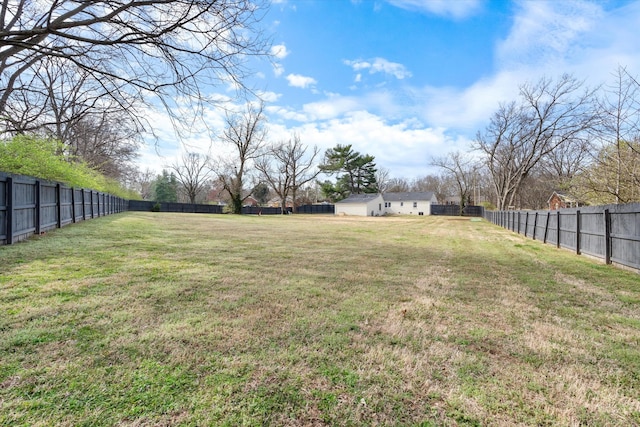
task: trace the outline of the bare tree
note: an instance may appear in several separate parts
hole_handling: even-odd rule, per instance
[[[410,185],[408,181],[404,178],[390,178],[387,183],[387,192],[408,192],[410,189]]]
[[[189,118],[198,117],[207,101],[203,88],[216,83],[232,83],[243,88],[242,81],[248,73],[245,65],[247,57],[265,54],[268,49],[257,27],[263,8],[260,0],[225,0],[211,1],[189,0],[127,0],[93,1],[61,0],[47,3],[24,0],[4,0],[0,6],[0,116],[5,117],[9,99],[16,91],[23,92],[20,98],[27,99],[27,94],[46,96],[45,89],[31,77],[40,72],[42,60],[54,58],[69,69],[78,70],[91,81],[100,83],[100,97],[107,96],[117,104],[125,100],[121,107],[136,117],[136,111],[130,109],[131,102],[154,105],[159,101],[174,118],[178,107],[189,114]]]
[[[295,211],[298,191],[306,184],[314,180],[320,172],[315,163],[319,150],[315,145],[308,156],[307,147],[303,145],[298,134],[294,134],[293,138],[285,142],[281,142],[270,148],[256,163],[256,167],[261,173],[264,179],[281,200],[282,214],[286,212],[286,202],[290,193],[294,210]]]
[[[64,152],[71,161],[81,161],[108,177],[121,180],[131,167],[131,161],[136,157],[138,147],[142,139],[138,123],[128,112],[123,110],[124,100],[116,104],[111,97],[105,97],[100,84],[92,80],[86,72],[76,69],[68,69],[59,58],[44,58],[39,67],[34,69],[29,81],[16,88],[8,99],[6,120],[2,122],[5,127],[4,131],[11,134],[22,133],[32,133],[54,138],[64,145]]]
[[[446,156],[432,159],[431,165],[439,167],[444,170],[446,175],[450,177],[456,184],[457,193],[460,199],[460,215],[462,215],[465,206],[471,201],[473,193],[473,186],[478,166],[459,152],[451,152]]]
[[[382,167],[378,167],[376,171],[375,176],[378,187],[378,192],[383,193],[388,192],[389,183],[391,179],[389,169]]]
[[[153,196],[154,190],[154,183],[156,176],[155,172],[154,172],[148,168],[143,171],[137,170],[133,172],[129,178],[128,187],[139,194],[143,200],[151,200]]]
[[[484,132],[477,134],[476,147],[484,154],[487,167],[492,178],[497,201],[497,209],[503,209],[512,206],[525,179],[536,166],[558,148],[577,141],[588,138],[588,133],[594,122],[592,103],[593,99],[593,91],[583,89],[583,84],[571,76],[563,75],[557,82],[544,78],[535,85],[526,84],[520,87],[520,101],[501,105]]]
[[[183,153],[180,163],[174,163],[169,167],[175,174],[177,179],[188,198],[190,203],[195,204],[198,196],[202,193],[211,177],[212,172],[209,166],[211,161],[208,156],[197,153],[192,152],[188,153]]]
[[[240,113],[228,113],[225,119],[226,125],[221,137],[222,141],[232,147],[233,153],[232,158],[222,161],[215,168],[219,180],[230,197],[232,213],[241,214],[243,202],[251,194],[244,187],[246,175],[253,165],[254,161],[260,157],[266,138],[267,133],[264,124],[264,103],[254,104],[248,103],[244,112]]]
[[[451,184],[451,180],[449,178],[442,175],[425,175],[427,176],[420,177],[413,180],[410,186],[410,191],[425,192],[429,191],[434,192],[439,203],[444,203],[446,198],[454,194],[455,190]]]
[[[598,102],[598,114],[601,119],[595,133],[596,138],[600,145],[593,157],[593,164],[588,168],[584,178],[579,181],[583,184],[587,183],[587,191],[612,197],[605,197],[609,202],[622,203],[635,199],[628,192],[629,182],[639,181],[637,161],[638,157],[638,143],[640,139],[640,88],[636,79],[623,67],[619,67],[614,73],[614,82],[606,87]]]

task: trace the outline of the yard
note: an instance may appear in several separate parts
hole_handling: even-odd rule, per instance
[[[640,276],[528,239],[482,221],[441,217],[244,216],[149,213],[125,213],[77,224],[13,246],[0,247],[0,425],[23,426],[316,425],[423,425],[640,425]]]

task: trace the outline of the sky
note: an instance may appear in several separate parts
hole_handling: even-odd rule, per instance
[[[477,133],[485,128],[500,103],[517,99],[519,86],[568,73],[592,87],[610,83],[617,68],[623,65],[633,75],[640,75],[640,1],[606,1],[535,0],[530,1],[449,0],[274,0],[262,21],[264,31],[272,41],[272,60],[254,61],[250,64],[254,74],[247,83],[258,90],[264,98],[269,142],[288,140],[295,132],[306,146],[318,146],[322,152],[339,144],[351,144],[355,151],[375,156],[377,167],[386,169],[391,177],[412,180],[439,171],[431,165],[432,160],[453,151],[468,152]],[[138,162],[140,168],[158,170],[175,162],[181,151],[199,151],[222,156],[226,148],[208,136],[195,134],[186,139],[178,139],[163,112],[154,112],[152,119],[160,140],[144,147]],[[217,110],[207,112],[210,127],[221,130],[223,113]],[[210,88],[228,97],[228,88]]]

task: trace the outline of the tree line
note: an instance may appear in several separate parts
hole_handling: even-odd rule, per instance
[[[373,156],[361,154],[353,150],[351,145],[340,145],[325,151],[323,158],[317,146],[310,147],[304,144],[299,134],[294,134],[288,139],[272,143],[268,141],[263,103],[247,103],[244,110],[226,113],[225,126],[220,135],[218,147],[227,149],[232,154],[220,155],[188,152],[153,179],[148,179],[140,189],[145,197],[160,201],[177,201],[180,195],[191,204],[206,199],[208,194],[210,202],[225,203],[231,213],[240,213],[250,197],[265,205],[273,195],[284,214],[289,206],[294,208],[302,202],[316,202],[320,199],[336,202],[352,194],[378,191],[376,180],[376,167]],[[335,182],[328,180],[321,183],[316,181],[320,173],[335,177]],[[309,192],[315,192],[315,197],[309,197]]]
[[[525,208],[539,209],[547,207],[547,201],[554,191],[570,194],[578,200],[591,204],[626,203],[640,200],[640,83],[625,67],[618,67],[610,83],[591,89],[573,76],[565,74],[555,79],[545,77],[534,83],[521,84],[516,100],[500,104],[485,128],[478,132],[472,147],[466,152],[454,152],[442,157],[432,159],[432,164],[441,168],[456,184],[457,194],[463,205],[481,198],[490,206],[498,209]]]

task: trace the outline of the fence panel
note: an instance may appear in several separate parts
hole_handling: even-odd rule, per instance
[[[73,223],[77,221],[93,217],[91,212],[92,200],[99,200],[98,196],[109,201],[110,206],[124,205],[121,199],[114,196],[83,189],[74,189],[61,184],[18,175],[8,174],[0,172],[0,244],[10,244],[27,238],[32,235]],[[104,213],[114,213],[116,209],[107,209]]]
[[[73,222],[77,222],[84,219],[84,199],[83,201],[84,194],[84,190],[80,189],[74,188],[73,192]]]
[[[297,207],[296,210],[297,213],[306,214],[335,214],[335,205],[331,204],[314,204],[312,205],[302,205]]]
[[[614,262],[618,264],[640,270],[640,203],[624,205],[612,205],[550,211],[503,211],[485,212],[484,216],[488,221],[517,233],[524,234],[528,237],[570,250],[603,259],[607,263]]]
[[[45,231],[56,228],[58,224],[57,193],[57,184],[42,182],[40,185],[40,218],[39,223],[40,227],[40,231]]]
[[[93,218],[92,212],[92,207],[93,205],[91,195],[92,197],[92,193],[91,190],[84,189],[82,190],[83,194],[83,200],[84,204],[83,209],[83,219],[86,220]]]
[[[130,211],[139,211],[148,212],[158,208],[160,212],[187,213],[199,213],[222,214],[223,212],[224,206],[220,205],[211,205],[161,202],[151,201],[129,200],[127,203],[127,209]]]
[[[460,216],[460,205],[444,205],[432,204],[430,207],[430,215],[455,216]],[[484,207],[472,205],[468,205],[463,208],[462,215],[463,216],[482,217],[484,213]]]
[[[13,188],[11,192],[13,200],[9,202],[12,204],[12,222],[11,226],[12,234],[12,241],[17,241],[25,239],[36,231],[36,221],[37,217],[36,212],[36,188],[34,180],[22,179],[12,179]]]
[[[560,214],[560,247],[571,250],[577,250],[576,241],[576,231],[577,223],[575,211],[571,212],[563,213]]]
[[[604,259],[606,254],[605,229],[605,218],[603,212],[600,210],[590,210],[583,208],[581,209],[580,226],[580,243],[579,241],[580,252],[586,254]]]
[[[634,204],[618,207],[614,206],[610,207],[611,217],[611,260],[624,265],[638,269],[640,269],[640,204]]]
[[[59,186],[59,195],[60,217],[60,225],[63,226],[73,222],[73,188],[63,187]]]

